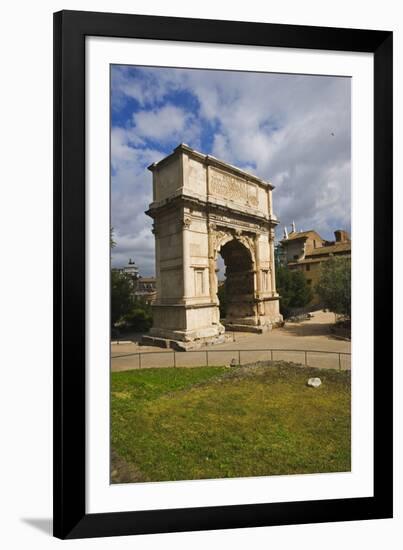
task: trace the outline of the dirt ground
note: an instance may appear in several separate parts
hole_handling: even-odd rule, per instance
[[[236,332],[227,334],[227,341],[222,344],[204,346],[201,350],[190,352],[178,352],[174,354],[171,350],[139,345],[140,335],[136,334],[126,337],[125,341],[119,344],[111,343],[111,366],[113,371],[129,370],[137,368],[178,366],[201,366],[207,363],[211,365],[228,365],[233,360],[237,363],[243,364],[261,360],[274,359],[291,361],[306,364],[313,367],[351,369],[350,355],[337,355],[345,353],[349,354],[351,350],[351,344],[349,340],[339,338],[330,332],[330,327],[334,322],[334,314],[318,311],[313,313],[312,319],[298,323],[288,323],[283,327],[261,334],[256,334]],[[335,353],[318,353],[320,352],[337,352]]]

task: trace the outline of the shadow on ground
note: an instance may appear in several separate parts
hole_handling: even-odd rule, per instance
[[[146,332],[141,332],[143,333],[135,332],[124,332],[126,333],[121,333],[118,340],[122,341],[129,342],[129,341],[137,344],[141,341],[143,335],[148,333]],[[112,339],[115,340],[115,338]]]
[[[285,333],[291,336],[307,337],[308,336],[324,336],[333,339],[340,339],[330,331],[330,325],[326,323],[317,323],[313,322],[311,323],[307,323],[300,324],[296,323],[286,323],[281,330]]]
[[[51,518],[21,518],[22,519],[20,520],[36,529],[49,535],[53,535],[53,522]]]

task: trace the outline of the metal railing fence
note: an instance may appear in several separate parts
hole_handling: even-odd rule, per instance
[[[308,367],[321,368],[335,368],[339,370],[351,370],[351,352],[304,349],[263,348],[261,349],[203,349],[184,352],[172,350],[145,352],[136,352],[111,356],[112,368],[116,370],[124,370],[136,368],[181,367],[235,365],[249,364],[259,361],[271,361],[288,360]]]

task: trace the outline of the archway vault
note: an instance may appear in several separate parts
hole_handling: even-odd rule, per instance
[[[255,263],[253,257],[253,248],[251,249],[240,240],[235,237],[220,248],[220,252],[225,264],[225,286],[227,302],[225,321],[225,326],[230,327],[233,331],[235,326],[244,327],[248,328],[255,325],[257,313],[255,298]]]
[[[153,218],[156,252],[157,301],[153,306],[154,325],[144,342],[180,349],[196,349],[207,342],[220,342],[225,340],[225,328],[220,322],[217,292],[216,260],[219,252],[223,255],[226,266],[230,306],[225,325],[232,330],[245,330],[259,332],[269,330],[283,321],[279,311],[279,297],[276,291],[274,263],[274,228],[279,223],[272,210],[272,184],[216,159],[200,153],[182,144],[176,148],[172,154],[149,167],[153,174],[153,200],[147,214]]]

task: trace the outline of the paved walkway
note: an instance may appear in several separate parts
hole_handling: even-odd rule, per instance
[[[338,353],[349,353],[351,349],[351,342],[334,336],[330,331],[330,327],[334,322],[334,314],[319,311],[314,313],[312,319],[299,323],[288,323],[283,327],[263,334],[239,333],[229,333],[227,343],[205,346],[201,351],[172,353],[172,351],[148,346],[138,346],[138,335],[134,336],[131,343],[111,344],[112,371],[128,370],[137,368],[174,366],[198,366],[205,365],[207,361],[209,365],[229,365],[234,358],[236,363],[248,363],[261,360],[280,359],[301,363],[305,363],[305,352],[291,350],[306,350],[306,361],[309,366],[325,368],[350,368],[350,357],[346,355],[340,355],[340,363]],[[268,348],[281,351],[273,351],[273,358],[270,352],[257,350],[264,350]],[[312,350],[327,352],[338,352],[333,354],[326,353],[316,353]],[[230,350],[241,350],[239,353]],[[141,352],[141,359],[137,354]]]

